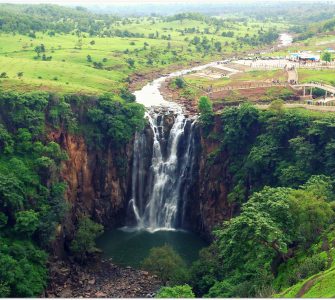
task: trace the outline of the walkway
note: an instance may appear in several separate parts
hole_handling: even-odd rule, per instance
[[[256,60],[240,60],[232,61],[235,63],[247,66],[251,68],[252,69],[261,69],[265,70],[280,69],[284,68],[289,65],[290,66],[294,66],[295,68],[318,69],[316,70],[327,69],[335,69],[335,62],[329,63],[320,62],[302,63],[291,61],[287,59],[258,59]]]
[[[318,88],[323,90],[332,94],[335,94],[335,87],[330,85],[318,83],[301,83],[303,84],[292,85],[293,88],[301,88],[299,87],[306,88]]]
[[[287,74],[288,76],[288,80],[287,78],[288,83],[293,84],[291,83],[295,84],[298,83],[298,73],[296,69],[297,68],[291,67],[286,67]]]

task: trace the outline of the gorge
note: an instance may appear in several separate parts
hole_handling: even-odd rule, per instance
[[[106,254],[117,262],[132,264],[136,266],[144,259],[152,246],[172,245],[189,263],[197,257],[197,251],[207,244],[199,238],[184,230],[191,230],[199,234],[203,233],[194,225],[200,222],[200,207],[196,196],[198,190],[201,147],[200,129],[197,123],[197,115],[190,116],[176,103],[166,101],[160,93],[159,88],[163,81],[168,78],[187,73],[195,69],[201,69],[217,63],[213,63],[191,69],[173,73],[157,79],[135,92],[137,102],[145,105],[147,109],[146,116],[147,124],[143,131],[136,133],[133,144],[133,155],[131,169],[131,197],[127,206],[125,226],[120,230],[113,230],[106,233],[98,240],[98,244]],[[144,245],[140,251],[138,246],[134,248],[135,243]],[[133,257],[138,257],[137,261],[131,261]],[[128,245],[133,242],[133,247]]]
[[[138,15],[127,5],[127,14],[108,11],[86,4],[82,6],[38,4],[0,4],[0,297],[123,298],[153,297],[162,298],[334,297],[335,290],[335,96],[328,93],[334,90],[335,6],[330,3],[284,3],[240,3],[183,5],[183,11],[174,15],[176,3],[161,5],[158,13],[151,13],[139,3],[135,5]]]

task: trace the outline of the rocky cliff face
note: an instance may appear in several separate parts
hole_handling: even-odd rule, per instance
[[[211,232],[215,226],[223,221],[231,218],[234,211],[234,205],[228,202],[229,184],[229,174],[227,170],[227,155],[219,151],[219,143],[207,137],[203,130],[197,125],[196,142],[197,161],[194,163],[198,166],[194,170],[194,176],[192,185],[189,192],[190,196],[188,205],[189,209],[187,228],[199,233],[209,240],[212,236]],[[216,118],[213,133],[217,133],[221,127],[221,119]]]
[[[58,228],[58,242],[65,239],[65,246],[72,237],[78,217],[82,215],[87,215],[96,221],[108,227],[114,227],[123,225],[127,206],[127,202],[129,199],[130,173],[132,157],[132,142],[122,148],[115,149],[111,143],[105,151],[93,149],[90,149],[82,136],[73,135],[66,132],[60,131],[51,133],[51,138],[60,145],[66,152],[68,156],[68,160],[63,163],[61,170],[61,177],[67,183],[68,187],[66,194],[66,198],[70,205],[70,209],[62,228]]]
[[[233,206],[229,203],[227,198],[229,190],[229,174],[227,170],[227,154],[218,151],[219,147],[218,142],[207,138],[206,139],[202,133],[201,138],[202,151],[201,154],[199,176],[200,180],[199,185],[200,186],[199,193],[200,206],[201,226],[201,230],[206,236],[210,236],[213,228],[224,220],[231,219],[233,211]],[[214,133],[219,132],[221,125],[221,120],[218,118],[215,123]]]

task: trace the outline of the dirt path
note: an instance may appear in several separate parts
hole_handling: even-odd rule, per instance
[[[309,291],[312,286],[313,286],[315,282],[321,275],[317,275],[319,276],[316,276],[306,282],[295,296],[295,298],[301,298],[305,293]]]

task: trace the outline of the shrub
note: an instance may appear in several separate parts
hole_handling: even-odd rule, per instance
[[[163,282],[165,284],[181,284],[187,282],[188,278],[188,274],[186,269],[186,265],[182,258],[176,253],[172,247],[168,245],[165,245],[161,247],[155,247],[151,249],[149,255],[142,263],[142,267],[146,270],[151,272],[158,276]]]
[[[97,251],[95,240],[97,237],[103,233],[103,226],[96,223],[87,217],[81,218],[79,222],[78,229],[75,235],[74,239],[71,244],[71,250],[79,257],[82,263],[87,257],[87,255],[91,254]]]
[[[21,211],[16,214],[16,222],[15,227],[14,227],[17,232],[24,234],[28,236],[32,235],[36,230],[38,226],[39,222],[38,213],[32,210],[27,210],[25,211]]]
[[[161,288],[156,296],[156,298],[195,298],[195,296],[193,292],[191,287],[189,285],[185,284],[186,285],[182,285],[170,287],[163,287]]]
[[[178,77],[175,79],[175,83],[178,88],[184,88],[186,84],[183,78],[182,77]]]
[[[198,107],[200,114],[200,122],[205,126],[209,126],[213,124],[214,118],[213,108],[212,103],[208,97],[206,96],[201,96],[198,103]]]
[[[273,101],[272,101],[269,107],[269,109],[273,111],[278,113],[283,111],[284,101],[282,100],[275,100]]]
[[[40,295],[46,286],[47,274],[47,270],[45,266],[47,257],[46,253],[35,246],[28,240],[12,242],[10,239],[5,239],[0,237],[0,297],[4,297],[8,296],[13,297],[36,297]]]
[[[313,255],[315,256],[308,257],[305,259],[303,263],[298,266],[296,273],[296,277],[299,279],[303,279],[309,277],[314,274],[318,273],[326,269],[327,260],[326,257],[323,257],[319,255]]]
[[[230,283],[227,281],[220,281],[222,282],[217,282],[210,288],[209,293],[205,296],[210,297],[220,297],[225,298],[232,297],[234,294],[234,286]]]

